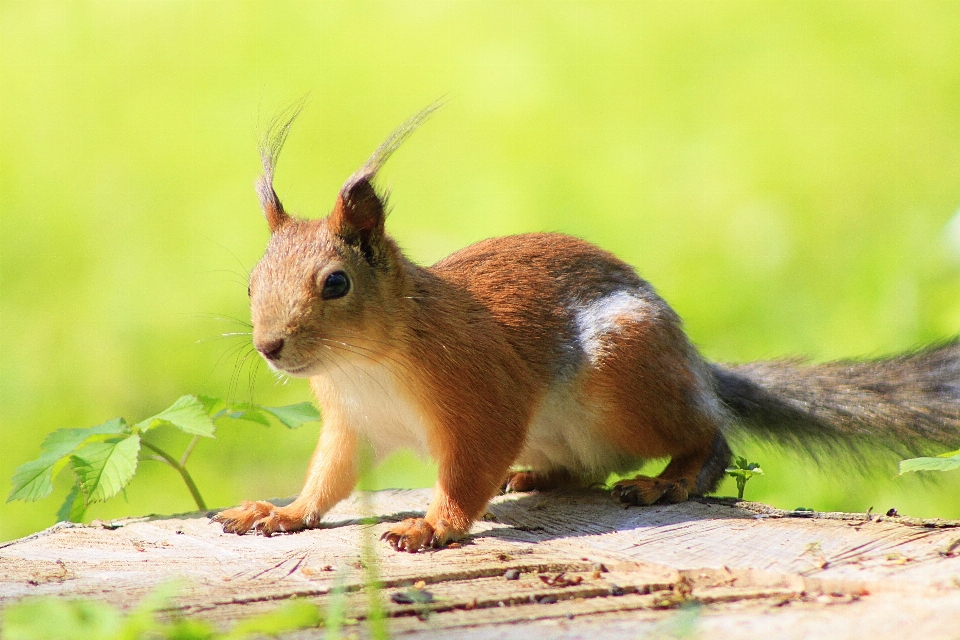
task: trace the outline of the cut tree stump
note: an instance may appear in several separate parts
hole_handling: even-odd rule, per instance
[[[769,638],[924,638],[960,638],[960,522],[851,514],[786,512],[755,503],[710,498],[677,505],[625,509],[603,491],[510,494],[493,500],[486,516],[459,547],[412,554],[395,552],[378,539],[390,523],[425,512],[430,490],[356,493],[327,516],[325,528],[274,537],[226,535],[202,513],[129,519],[84,525],[62,523],[30,537],[0,545],[0,608],[31,595],[103,599],[129,609],[160,584],[179,577],[182,585],[173,607],[183,615],[204,618],[226,629],[237,619],[269,610],[290,597],[306,597],[325,608],[333,596],[344,599],[348,615],[361,621],[345,631],[367,634],[362,618],[368,603],[362,559],[363,542],[376,548],[389,627],[393,636],[480,638],[578,637],[611,639],[693,634],[700,638],[760,637]],[[433,599],[428,605],[397,604],[392,597],[422,580]],[[288,637],[321,638],[323,629],[294,632]],[[508,581],[504,573],[516,569],[520,578]],[[330,595],[337,584],[347,595]]]

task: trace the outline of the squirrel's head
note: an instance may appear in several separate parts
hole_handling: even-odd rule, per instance
[[[401,253],[384,231],[387,204],[371,183],[379,168],[404,139],[440,105],[434,103],[405,122],[375,152],[367,162],[346,181],[329,216],[318,220],[302,220],[287,214],[272,185],[277,157],[292,123],[300,110],[299,106],[273,120],[260,151],[264,170],[257,183],[257,192],[272,235],[265,253],[251,274],[249,289],[254,346],[274,369],[294,376],[309,377],[357,359],[371,361],[371,355],[382,353],[391,333],[390,318],[403,301]]]

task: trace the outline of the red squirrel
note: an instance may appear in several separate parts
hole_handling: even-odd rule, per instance
[[[371,182],[386,159],[437,107],[430,106],[401,125],[345,183],[329,216],[314,221],[288,215],[272,185],[277,158],[294,118],[274,121],[260,150],[264,169],[256,187],[271,233],[266,252],[251,274],[249,286],[254,345],[273,369],[286,375],[307,378],[322,409],[323,425],[302,492],[288,507],[251,501],[213,516],[226,532],[271,534],[317,527],[328,510],[351,493],[357,480],[359,449],[365,440],[379,458],[403,445],[434,457],[440,469],[432,501],[424,517],[405,519],[382,536],[396,549],[414,552],[464,537],[497,492],[593,484],[614,472],[625,473],[656,457],[671,460],[659,477],[641,476],[615,484],[614,495],[627,504],[675,503],[716,490],[732,457],[727,438],[742,431],[783,444],[807,449],[880,442],[907,450],[930,444],[956,445],[960,437],[960,341],[955,340],[887,359],[806,365],[795,360],[733,365],[708,363],[686,337],[677,314],[630,265],[586,241],[556,233],[534,233],[483,240],[424,268],[408,260],[385,231],[386,201]]]

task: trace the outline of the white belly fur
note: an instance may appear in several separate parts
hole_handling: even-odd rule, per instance
[[[428,422],[420,409],[408,397],[410,393],[404,393],[405,381],[384,364],[348,362],[340,361],[338,367],[328,367],[326,375],[319,376],[318,383],[327,387],[348,427],[359,434],[368,441],[374,450],[378,461],[393,451],[402,447],[411,449],[424,457],[428,455]]]
[[[577,329],[577,340],[582,358],[578,374],[558,382],[546,393],[531,424],[525,448],[517,462],[518,466],[529,467],[541,471],[561,468],[583,476],[595,476],[601,479],[609,472],[627,470],[638,466],[640,460],[626,455],[604,437],[599,412],[591,403],[591,399],[579,392],[577,379],[590,374],[590,369],[596,365],[624,325],[643,320],[649,315],[649,302],[638,292],[627,289],[615,292],[586,304],[574,302],[571,307]]]
[[[602,435],[596,410],[570,387],[550,390],[545,396],[530,426],[525,447],[517,461],[518,467],[529,467],[538,471],[565,469],[576,475],[595,477],[602,480],[609,472],[629,469],[635,466],[638,461],[620,451]]]

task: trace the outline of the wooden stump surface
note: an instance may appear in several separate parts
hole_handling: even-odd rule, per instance
[[[45,595],[105,599],[122,607],[134,607],[146,594],[171,578],[182,579],[176,606],[183,615],[204,617],[227,629],[235,619],[268,610],[290,597],[306,597],[325,607],[336,584],[346,589],[347,615],[362,619],[352,630],[363,637],[367,601],[362,546],[374,544],[393,636],[480,638],[580,637],[613,639],[691,634],[700,638],[729,638],[733,634],[769,638],[960,638],[960,521],[923,521],[887,516],[783,512],[760,504],[709,499],[685,504],[626,509],[602,491],[516,494],[498,497],[461,547],[412,554],[395,552],[378,539],[389,523],[426,511],[430,490],[355,493],[328,515],[323,529],[271,537],[226,535],[202,513],[129,519],[88,525],[61,524],[27,538],[0,545],[0,608],[25,597]],[[428,605],[395,604],[391,596],[422,580],[434,600]],[[296,638],[323,638],[323,629],[291,633]],[[506,580],[508,569],[519,570],[520,579]]]

